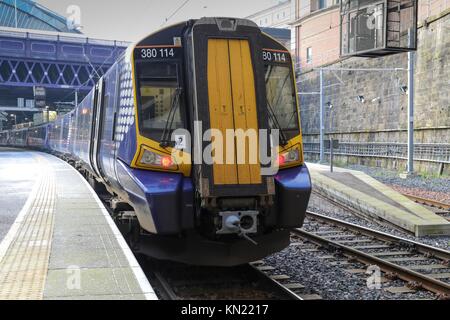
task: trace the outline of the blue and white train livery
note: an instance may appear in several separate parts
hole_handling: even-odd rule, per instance
[[[200,265],[232,266],[255,261],[287,247],[290,240],[290,230],[302,226],[311,191],[311,180],[303,158],[303,147],[295,77],[291,55],[285,47],[264,33],[252,21],[229,18],[203,18],[177,24],[152,34],[128,49],[75,109],[51,122],[37,127],[0,132],[0,145],[38,149],[54,153],[79,169],[98,192],[107,196],[113,217],[134,251],[151,257]],[[193,162],[194,147],[174,140],[189,138],[171,134],[176,130],[183,129],[194,137],[195,126],[200,122],[204,130],[213,129],[224,134],[230,130],[279,132],[280,141],[276,158],[280,170],[270,175],[261,174],[268,164],[250,163],[248,154],[243,161],[238,161],[235,155],[254,147],[260,154],[272,141],[263,146],[263,140],[238,146],[232,143],[223,156],[233,161]],[[215,139],[200,138],[197,142],[202,151],[206,149]]]

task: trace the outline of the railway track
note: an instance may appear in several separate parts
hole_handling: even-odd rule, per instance
[[[148,277],[161,299],[168,300],[304,300],[300,294],[304,287],[291,281],[287,276],[277,274],[275,269],[266,265],[261,261],[233,268],[199,267],[190,266],[166,262],[151,260],[141,261]]]
[[[405,196],[411,200],[417,203],[433,208],[440,210],[444,210],[446,212],[435,212],[440,215],[446,216],[446,219],[450,221],[450,204],[445,203],[441,202],[431,199],[424,198],[416,196],[406,193],[401,193]]]
[[[356,260],[368,266],[376,265],[390,278],[398,278],[407,282],[409,288],[417,290],[421,288],[434,293],[441,299],[450,299],[450,252],[398,237],[352,224],[344,221],[328,217],[312,212],[307,212],[308,219],[303,229],[294,230],[294,235],[322,247],[343,255],[352,260]]]
[[[235,268],[221,268],[188,266],[183,264],[161,261],[142,256],[136,256],[140,263],[150,282],[154,285],[159,297],[166,300],[193,300],[197,299],[206,300],[210,299],[215,300],[320,300],[321,296],[305,292],[304,286],[293,281],[287,276],[277,272],[276,268],[266,265],[263,261],[259,261]],[[99,195],[108,210],[112,214],[109,195]]]

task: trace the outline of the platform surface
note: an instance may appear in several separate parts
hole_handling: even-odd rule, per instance
[[[450,224],[447,220],[424,207],[414,202],[363,172],[339,168],[335,168],[333,173],[330,172],[329,166],[309,163],[308,166],[310,170],[313,183],[313,189],[317,192],[338,202],[360,211],[368,216],[384,220],[410,232],[414,233],[417,237],[426,236],[446,236],[450,235]]]
[[[137,261],[100,200],[81,175],[69,165],[56,157],[44,153],[0,148],[0,300],[46,300],[73,299],[77,300],[92,299],[108,300],[127,299],[157,299],[153,289],[149,283]]]

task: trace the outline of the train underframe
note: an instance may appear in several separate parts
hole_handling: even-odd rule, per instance
[[[276,195],[272,197],[250,197],[218,198],[206,207],[194,200],[194,206],[191,219],[181,218],[182,212],[173,212],[169,214],[173,220],[192,220],[186,223],[181,223],[178,230],[154,234],[143,229],[139,219],[139,213],[135,208],[139,207],[128,192],[108,185],[94,176],[80,165],[76,165],[99,195],[108,205],[111,215],[130,246],[135,253],[162,260],[169,260],[188,264],[204,266],[235,266],[258,260],[285,249],[290,243],[290,232],[293,228],[302,227],[305,216],[306,208],[310,196],[311,186],[308,169],[304,166],[280,172],[276,179]],[[174,195],[172,199],[165,197],[161,198],[163,208],[166,201],[173,201],[179,197]],[[152,214],[165,215],[164,210]],[[154,202],[158,198],[150,198]]]

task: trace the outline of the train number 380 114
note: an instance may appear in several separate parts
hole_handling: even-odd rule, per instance
[[[151,59],[166,58],[170,58],[175,56],[175,52],[173,48],[148,48],[144,49],[141,49],[141,58],[144,59]]]

